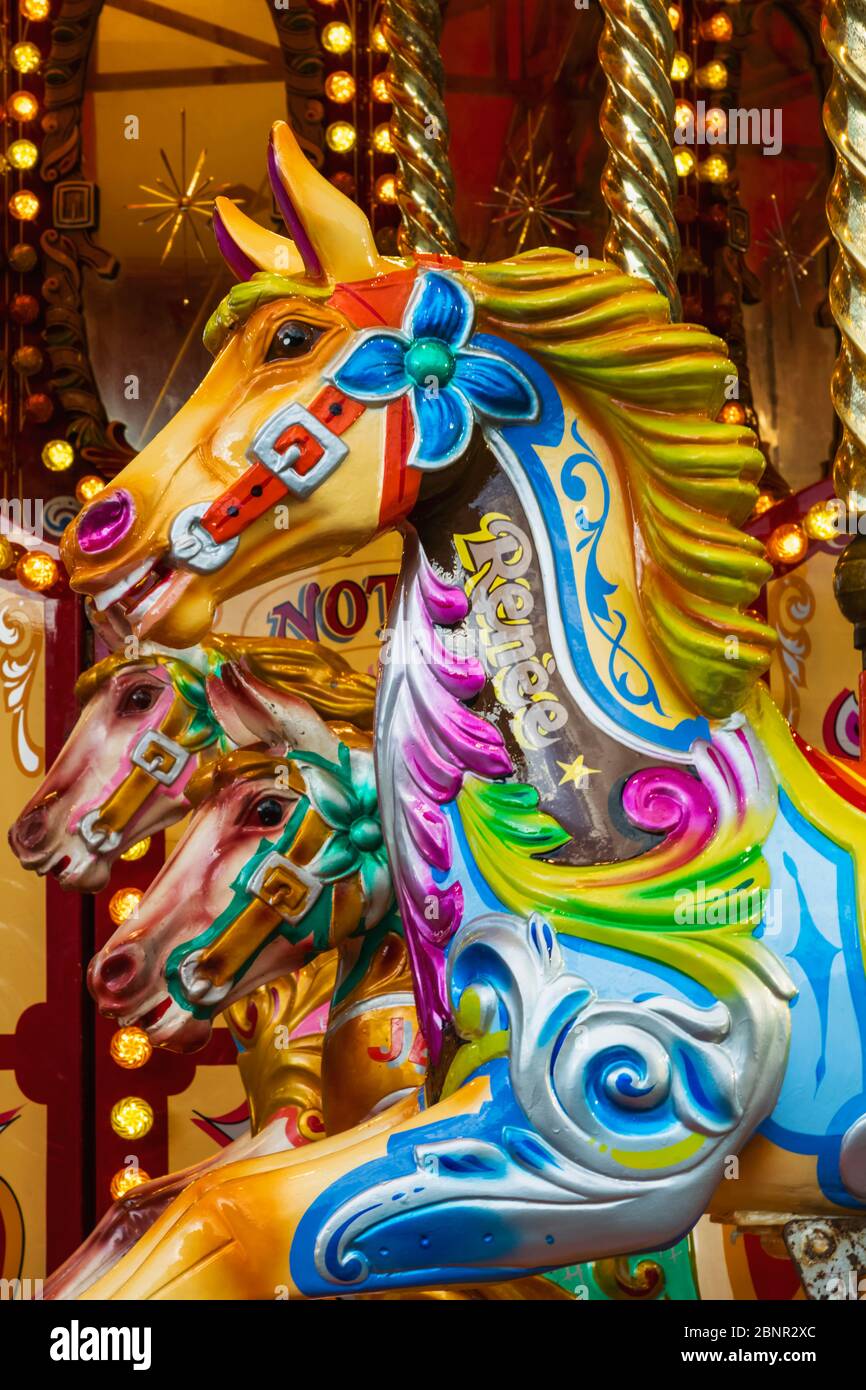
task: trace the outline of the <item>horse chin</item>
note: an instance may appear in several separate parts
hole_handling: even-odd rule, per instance
[[[173,1052],[186,1053],[198,1051],[209,1042],[213,1029],[211,1019],[198,1019],[173,1002],[154,1024],[148,1026],[147,1018],[139,1020],[139,1026],[144,1027],[152,1044]]]
[[[58,881],[63,889],[94,894],[102,890],[108,882],[111,874],[111,864],[104,859],[94,857],[78,865],[72,865],[57,875]]]
[[[132,614],[132,625],[138,640],[148,640],[167,647],[180,650],[192,647],[207,637],[213,626],[216,601],[205,578],[188,573],[177,573],[163,594],[138,620]]]

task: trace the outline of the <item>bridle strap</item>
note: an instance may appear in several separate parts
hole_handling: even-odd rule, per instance
[[[114,842],[127,827],[157,786],[170,784],[180,773],[191,755],[183,745],[183,736],[187,733],[193,717],[184,698],[176,694],[169,709],[156,730],[147,730],[138,740],[132,756],[137,761],[104,804],[81,821],[82,828],[87,822],[84,839],[92,845],[101,840]]]
[[[216,544],[230,541],[290,493],[303,494],[310,489],[303,484],[326,457],[327,445],[321,432],[316,432],[308,426],[314,420],[330,435],[338,438],[365,412],[365,405],[348,397],[334,385],[327,385],[316,397],[309,407],[293,407],[300,418],[288,424],[267,447],[267,457],[263,459],[259,451],[265,452],[258,433],[250,451],[254,460],[249,469],[211,504],[202,517],[200,524]]]

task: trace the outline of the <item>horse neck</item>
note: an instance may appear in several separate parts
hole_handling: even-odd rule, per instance
[[[648,633],[640,602],[632,517],[610,447],[578,407],[569,388],[546,378],[545,417],[539,424],[501,432],[455,468],[451,486],[433,498],[424,496],[411,519],[426,555],[469,599],[469,610],[456,642],[481,659],[488,681],[472,707],[495,725],[508,751],[516,777],[538,789],[546,808],[575,838],[569,854],[581,863],[626,858],[648,847],[648,836],[629,825],[619,809],[618,791],[629,774],[644,766],[687,761],[693,739],[710,735],[709,727],[674,683]]]

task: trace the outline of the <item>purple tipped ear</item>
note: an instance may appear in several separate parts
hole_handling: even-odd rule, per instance
[[[248,281],[256,272],[258,268],[237,244],[230,235],[216,206],[213,215],[213,229],[218,249],[230,270],[239,281]]]
[[[306,274],[313,279],[324,279],[324,270],[295,206],[281,177],[275,147],[273,130],[270,136],[268,150],[268,173],[274,197],[284,222],[304,263]]]

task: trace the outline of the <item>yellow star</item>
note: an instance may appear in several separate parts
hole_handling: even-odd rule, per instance
[[[564,775],[560,779],[559,786],[573,782],[576,788],[581,789],[586,785],[586,781],[589,776],[601,770],[585,766],[584,755],[580,754],[572,763],[557,762]]]

